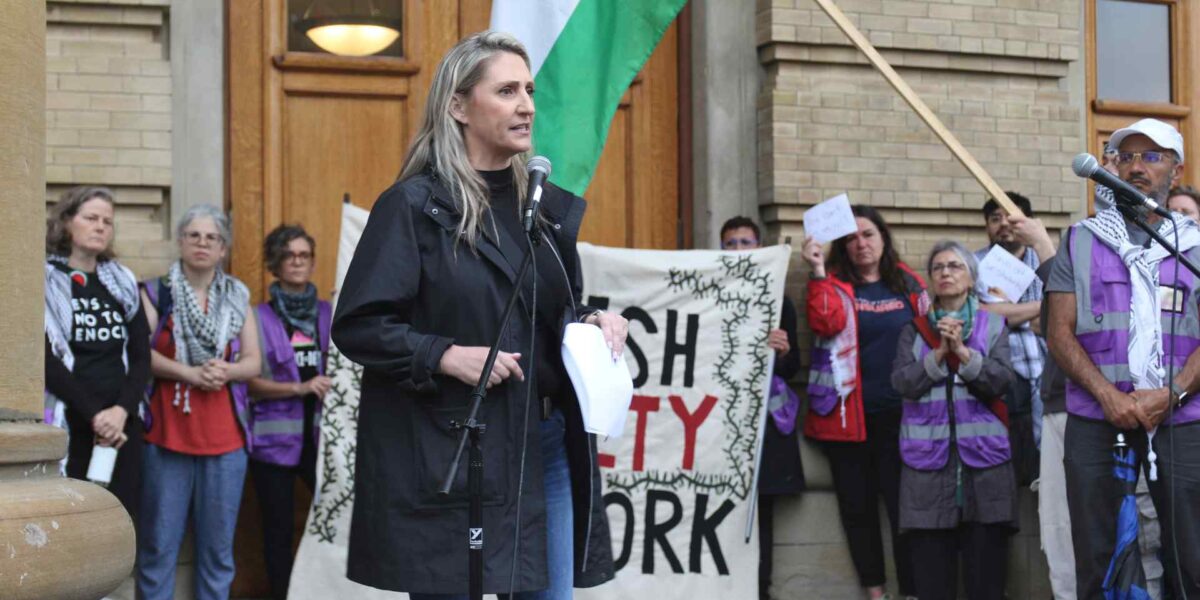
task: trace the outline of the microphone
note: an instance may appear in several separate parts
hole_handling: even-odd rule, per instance
[[[538,211],[544,183],[549,178],[551,171],[551,162],[543,156],[538,155],[529,160],[526,167],[529,178],[528,185],[527,204],[522,219],[523,229],[527,234],[532,232]]]
[[[1138,189],[1116,176],[1101,168],[1096,158],[1089,153],[1082,153],[1073,158],[1072,167],[1075,174],[1082,178],[1088,178],[1112,190],[1116,199],[1128,205],[1140,205],[1163,217],[1168,219],[1172,218],[1169,212],[1155,201],[1141,193]]]

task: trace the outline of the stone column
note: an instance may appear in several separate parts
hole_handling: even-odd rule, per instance
[[[134,536],[131,520],[116,498],[99,486],[58,476],[58,462],[66,453],[66,432],[40,423],[43,403],[43,277],[45,214],[45,3],[22,0],[0,0],[0,85],[0,185],[0,282],[0,306],[5,311],[0,323],[0,595],[8,599],[96,599],[114,588],[131,572],[134,556]]]

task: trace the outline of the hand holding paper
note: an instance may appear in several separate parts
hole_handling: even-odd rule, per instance
[[[621,436],[632,399],[633,383],[627,364],[623,359],[614,360],[600,328],[590,324],[572,323],[567,325],[563,338],[562,355],[565,368],[575,390],[581,410],[586,431],[614,438]]]
[[[997,288],[1011,301],[1018,301],[1036,276],[1035,272],[1022,261],[1000,246],[995,244],[979,264],[979,277],[978,288],[982,290]]]
[[[857,224],[846,194],[839,194],[820,203],[808,209],[803,216],[806,237],[825,243],[856,232]]]

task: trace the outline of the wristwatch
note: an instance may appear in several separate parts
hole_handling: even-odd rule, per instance
[[[1171,400],[1175,408],[1179,408],[1183,406],[1187,400],[1190,394],[1189,391],[1182,389],[1176,382],[1171,382],[1169,387]]]

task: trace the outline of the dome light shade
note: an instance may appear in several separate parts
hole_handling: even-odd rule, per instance
[[[335,55],[360,57],[373,55],[385,49],[400,37],[399,23],[395,20],[378,17],[355,17],[327,17],[301,20],[298,24],[301,31],[320,48]]]

